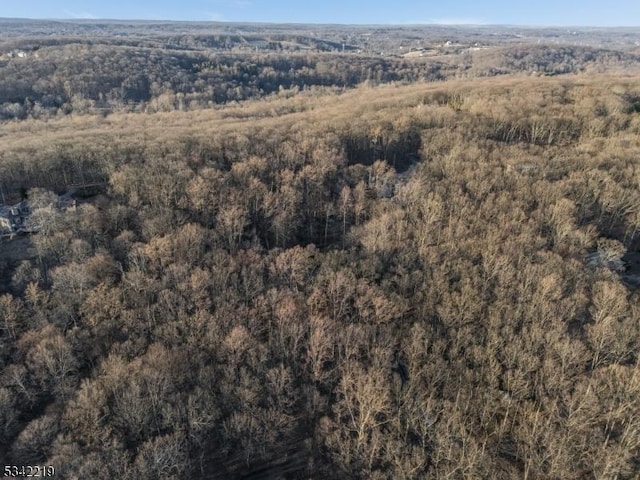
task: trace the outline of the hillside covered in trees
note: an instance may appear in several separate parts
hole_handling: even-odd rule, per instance
[[[75,44],[43,45],[21,58],[27,43],[11,44],[12,57],[0,59],[0,93],[5,115],[0,125],[0,191],[2,203],[26,205],[38,234],[0,238],[0,465],[53,465],[59,478],[184,479],[468,478],[633,479],[640,475],[640,81],[634,71],[633,48],[505,45],[429,58],[378,57],[352,52],[245,52],[178,49],[177,53],[124,43],[151,41],[123,36],[95,46],[85,41],[81,22],[67,33]],[[436,82],[425,74],[436,62],[446,66]]]
[[[464,27],[395,27],[226,24],[222,23],[37,21],[0,19],[0,120],[36,118],[44,119],[71,114],[105,115],[115,112],[189,111],[273,95],[293,95],[299,91],[328,88],[349,89],[366,82],[373,85],[495,76],[508,74],[551,75],[612,71],[639,72],[640,48],[640,29],[589,29],[525,28],[490,26]]]

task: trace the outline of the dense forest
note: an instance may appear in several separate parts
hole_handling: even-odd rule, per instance
[[[264,97],[270,94],[294,94],[298,91],[320,87],[351,88],[366,82],[375,85],[394,82],[405,84],[420,81],[440,81],[450,78],[492,76],[518,72],[552,75],[602,70],[615,66],[622,68],[638,64],[640,57],[634,54],[587,48],[547,47],[499,48],[463,54],[446,55],[436,58],[393,58],[338,54],[331,55],[315,53],[213,53],[99,45],[68,44],[63,46],[39,48],[26,58],[12,58],[0,63],[0,119],[48,118],[63,114],[104,114],[115,111],[140,111],[149,112],[198,109],[231,102]]]
[[[504,27],[448,28],[387,28],[300,26],[264,26],[213,24],[97,24],[82,22],[36,22],[0,20],[5,32],[0,31],[0,120],[53,117],[72,113],[106,115],[113,112],[148,112],[201,109],[239,101],[320,88],[352,88],[365,82],[372,85],[494,76],[509,74],[552,75],[614,71],[637,72],[640,58],[640,31],[619,29],[572,32],[568,35],[555,29],[531,29],[515,30]],[[610,42],[602,41],[606,32]]]
[[[195,57],[138,55],[132,64],[99,48],[63,46],[78,55],[60,58],[55,72],[42,56],[17,76],[16,58],[0,68],[1,95],[10,98],[4,85],[24,83],[8,101],[26,106],[26,91],[43,82],[40,94],[65,95],[84,85],[84,101],[146,87],[146,98],[130,98],[133,106],[104,113],[77,109],[39,116],[30,111],[0,123],[0,192],[6,205],[26,200],[39,233],[0,240],[0,465],[53,465],[59,478],[203,478],[353,478],[634,479],[640,474],[640,96],[638,77],[608,72],[532,77],[522,64],[523,75],[481,75],[431,82],[384,66],[401,59],[378,59],[381,70],[404,81],[365,82],[366,58],[342,63],[344,57],[247,57],[234,68],[232,54],[215,63]],[[150,108],[157,88],[193,88],[200,78],[215,90],[230,81],[249,89],[272,67],[276,94],[204,108]],[[304,68],[321,88],[291,88]],[[60,209],[60,200],[73,184],[76,203]],[[141,64],[147,81],[125,82]],[[530,62],[517,49],[499,58]],[[330,62],[324,82],[318,72],[320,62]],[[554,47],[538,47],[544,63]],[[177,76],[154,76],[156,67]],[[99,67],[84,69],[91,57]]]

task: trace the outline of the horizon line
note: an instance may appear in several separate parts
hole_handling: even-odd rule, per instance
[[[46,18],[36,17],[0,17],[0,21],[23,21],[42,22],[51,21],[84,23],[123,22],[156,23],[229,24],[234,25],[250,24],[255,25],[301,25],[334,26],[381,27],[413,27],[426,26],[449,27],[506,27],[529,28],[575,28],[582,29],[586,28],[607,29],[625,29],[634,28],[640,30],[640,26],[628,25],[611,25],[531,24],[503,23],[489,23],[485,22],[473,23],[426,22],[404,23],[354,23],[299,21],[257,21],[253,20],[241,21],[213,20],[200,20],[194,19],[184,20],[162,19],[126,18],[99,18],[51,17]]]

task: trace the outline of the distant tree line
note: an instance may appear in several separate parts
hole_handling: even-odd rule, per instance
[[[206,108],[213,105],[262,97],[284,90],[301,90],[316,87],[350,88],[363,83],[376,84],[394,82],[436,81],[457,77],[489,76],[512,73],[562,74],[613,68],[633,68],[639,58],[634,54],[584,47],[520,46],[495,48],[440,57],[436,60],[329,53],[281,53],[276,46],[282,37],[296,42],[304,39],[275,36],[276,40],[266,42],[267,50],[243,53],[216,52],[216,48],[228,40],[229,45],[250,45],[251,37],[233,40],[218,35],[209,37],[164,38],[161,45],[143,39],[136,42],[96,37],[92,40],[62,39],[48,39],[43,46],[29,43],[28,57],[0,60],[0,119],[46,118],[60,114],[108,113],[114,111],[143,111],[150,112]]]
[[[161,49],[138,48],[96,45],[72,45],[42,48],[28,57],[5,61],[0,71],[0,117],[5,119],[49,116],[58,113],[93,113],[117,110],[154,111],[201,108],[211,105],[265,96],[284,89],[305,89],[317,86],[353,87],[366,81],[376,83],[440,78],[437,68],[395,60],[354,56],[306,54],[209,54]]]

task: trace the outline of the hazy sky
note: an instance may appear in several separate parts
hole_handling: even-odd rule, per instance
[[[298,0],[155,0],[151,1],[121,0],[86,1],[76,0],[0,0],[0,17],[51,18],[89,18],[173,20],[283,22],[408,24],[415,23],[452,23],[552,25],[633,26],[640,26],[640,0],[499,0],[489,1],[467,0],[454,1],[380,0],[324,0],[320,1]]]

